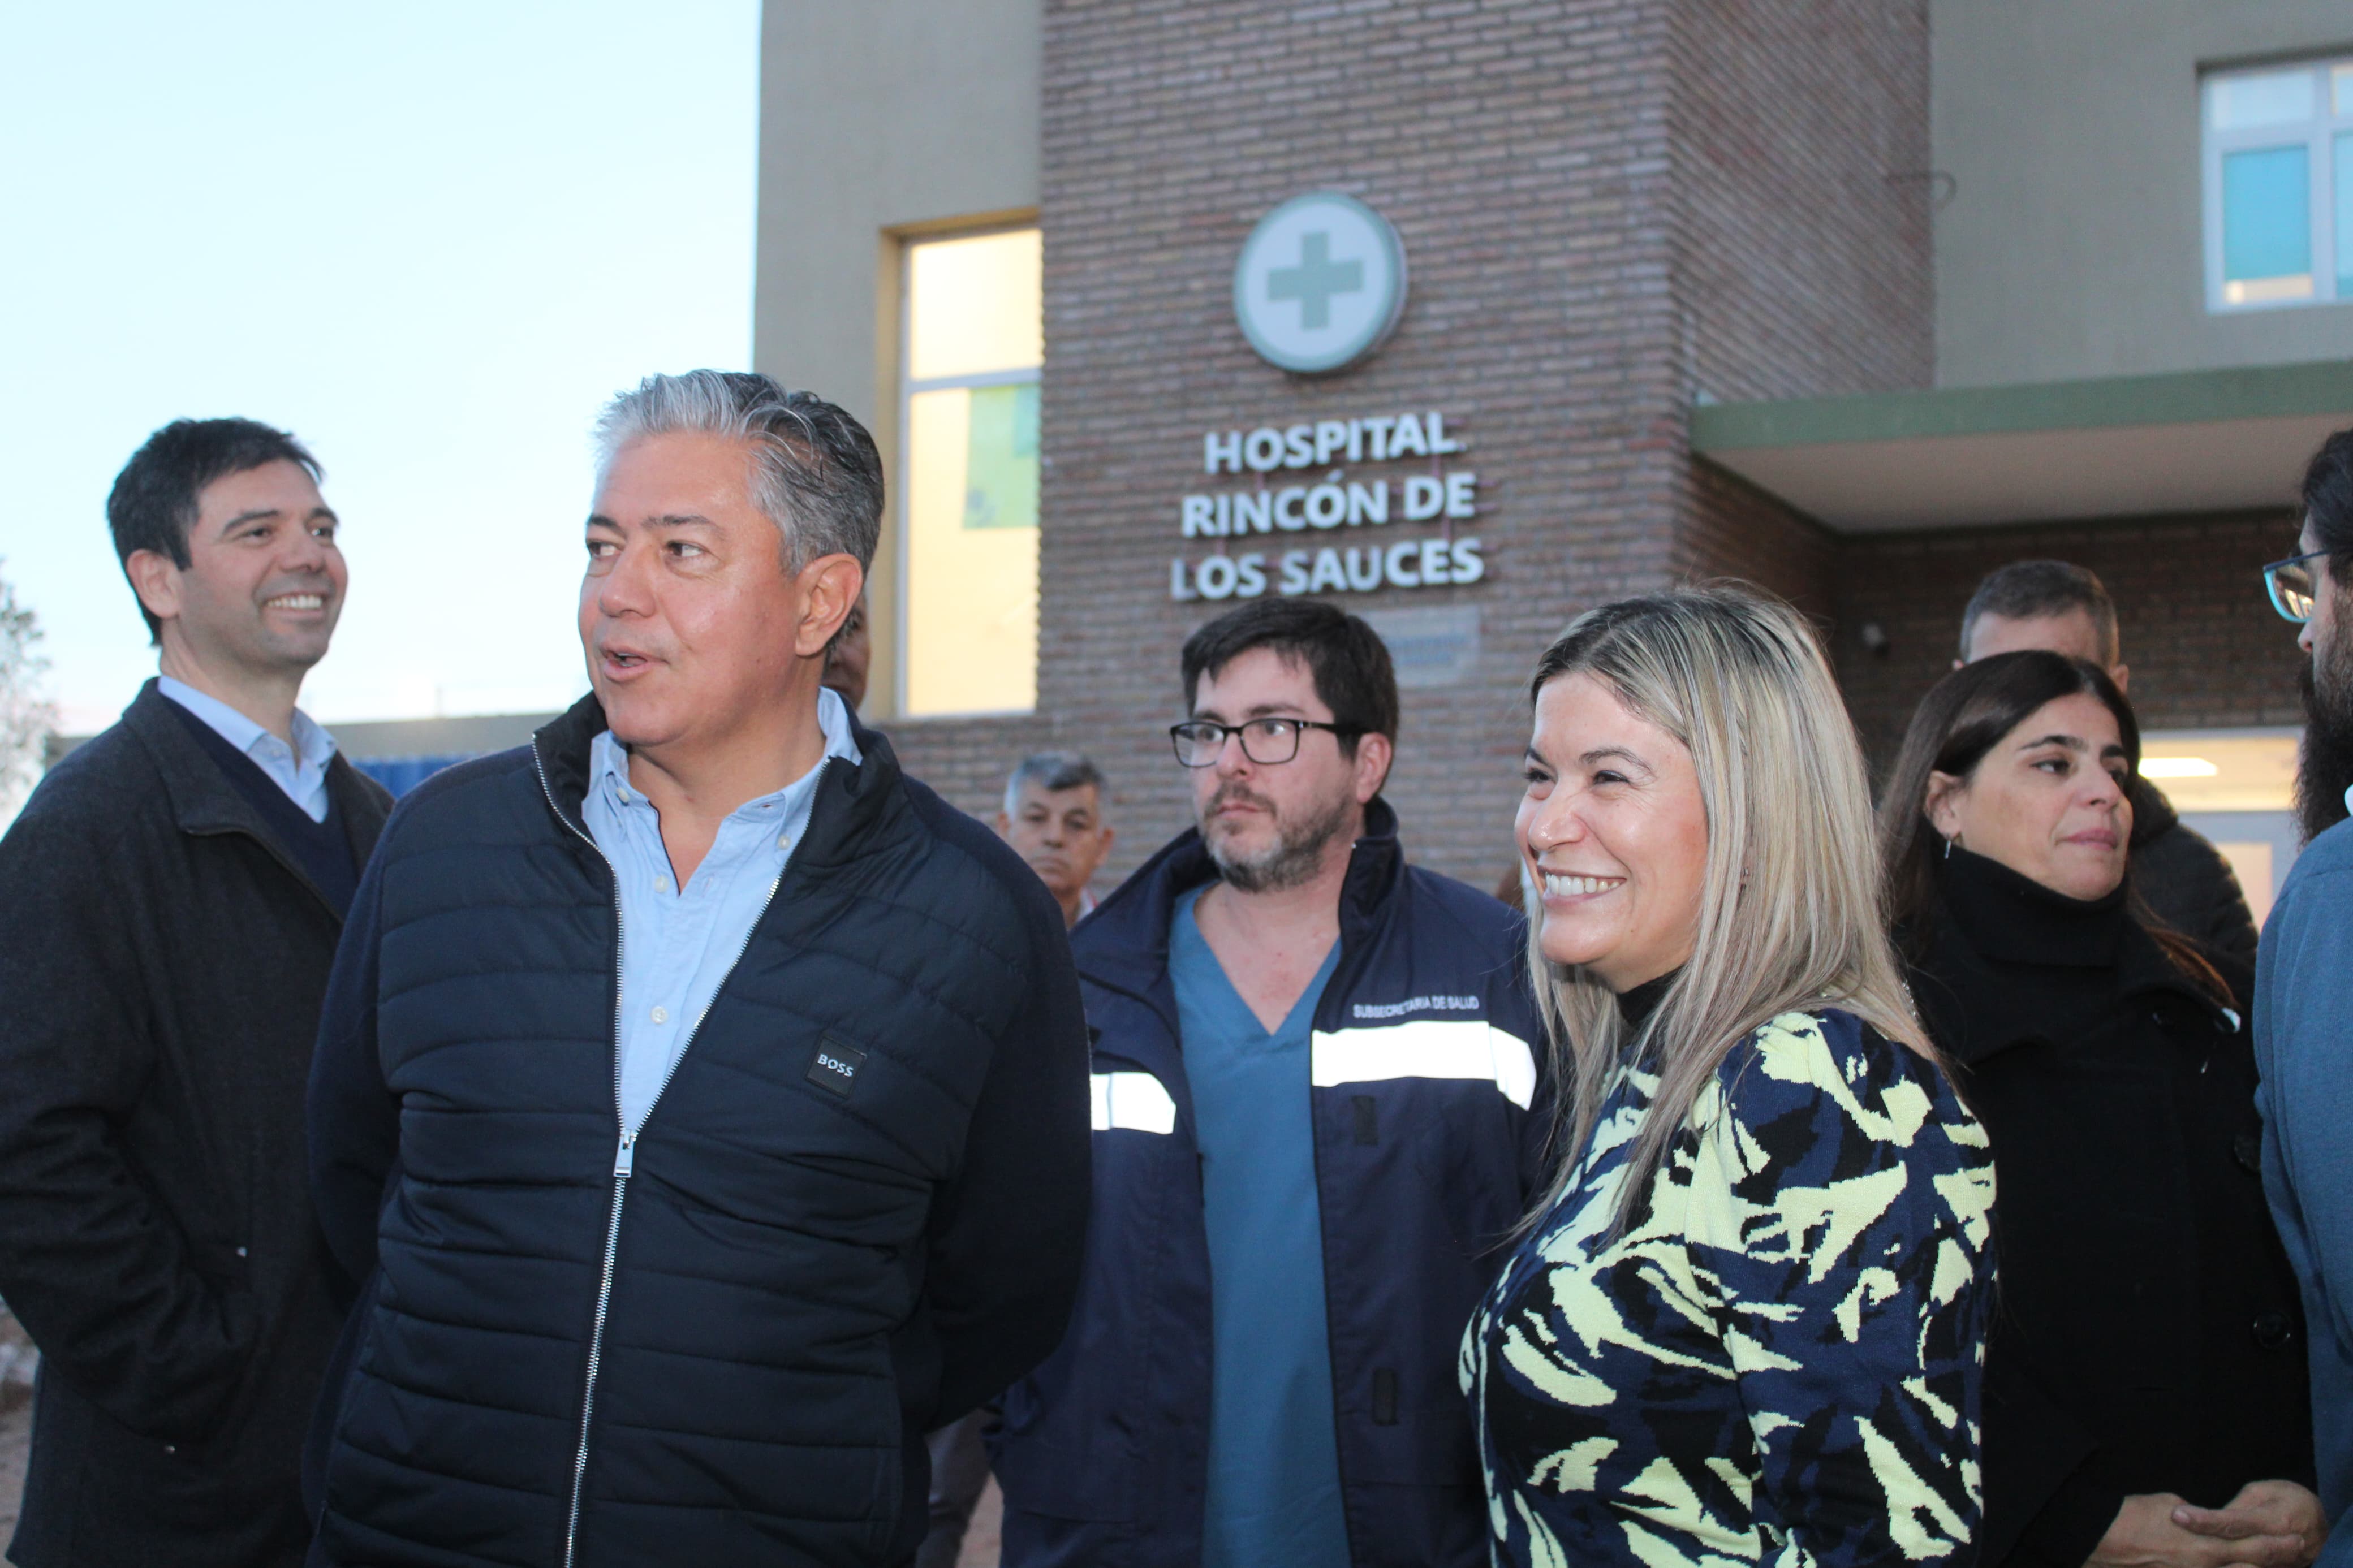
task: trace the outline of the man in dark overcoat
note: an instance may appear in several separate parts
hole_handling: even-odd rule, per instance
[[[298,1475],[303,1438],[347,1295],[325,1250],[305,1184],[304,1090],[322,994],[345,911],[391,803],[294,704],[304,675],[327,651],[347,581],[314,459],[289,435],[247,420],[179,421],[154,434],[120,474],[107,505],[114,543],[159,649],[160,672],[111,727],[51,769],[0,845],[0,1290],[41,1352],[30,1466],[10,1559],[26,1568],[253,1568],[300,1563],[308,1539]]]

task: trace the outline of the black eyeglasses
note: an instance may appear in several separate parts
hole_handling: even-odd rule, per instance
[[[1303,731],[1321,729],[1344,739],[1363,732],[1355,727],[1290,717],[1265,717],[1234,726],[1202,720],[1173,724],[1169,731],[1178,762],[1188,768],[1204,768],[1215,765],[1222,754],[1228,736],[1239,736],[1245,758],[1261,766],[1284,764],[1297,757]]]
[[[2322,550],[2264,565],[2262,572],[2271,603],[2279,615],[2290,622],[2300,625],[2308,622],[2314,606],[2316,591],[2316,573],[2311,563],[2327,558],[2329,552]]]

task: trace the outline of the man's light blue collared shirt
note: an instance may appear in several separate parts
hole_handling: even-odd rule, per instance
[[[683,890],[675,886],[656,810],[628,781],[628,753],[607,730],[592,742],[591,782],[584,805],[586,826],[617,877],[622,926],[617,1079],[620,1123],[625,1133],[636,1133],[749,939],[811,817],[818,784],[829,760],[861,765],[847,707],[827,689],[818,695],[818,716],[827,746],[818,764],[786,788],[748,802],[729,816]]]
[[[291,730],[295,743],[293,747],[230,706],[167,675],[158,678],[159,693],[187,710],[253,762],[314,822],[324,822],[331,807],[326,772],[337,748],[333,737],[297,709],[293,713]]]

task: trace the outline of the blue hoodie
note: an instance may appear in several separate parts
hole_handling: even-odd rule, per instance
[[[2320,1499],[2334,1528],[2318,1561],[2326,1568],[2353,1568],[2353,1526],[2346,1521],[2353,1495],[2353,822],[2345,822],[2318,836],[2298,859],[2265,925],[2260,950],[2255,1009],[2259,1108],[2264,1120],[2263,1177],[2278,1231],[2300,1282],[2309,1335],[2308,1358]]]

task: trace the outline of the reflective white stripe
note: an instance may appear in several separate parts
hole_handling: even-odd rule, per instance
[[[1313,1037],[1311,1077],[1315,1088],[1408,1078],[1489,1080],[1512,1102],[1525,1110],[1532,1101],[1536,1075],[1534,1057],[1528,1043],[1483,1021],[1418,1019],[1393,1026],[1315,1033]]]
[[[1172,1098],[1158,1079],[1148,1072],[1123,1071],[1092,1074],[1092,1124],[1093,1131],[1129,1130],[1162,1134],[1173,1133],[1176,1111]]]

